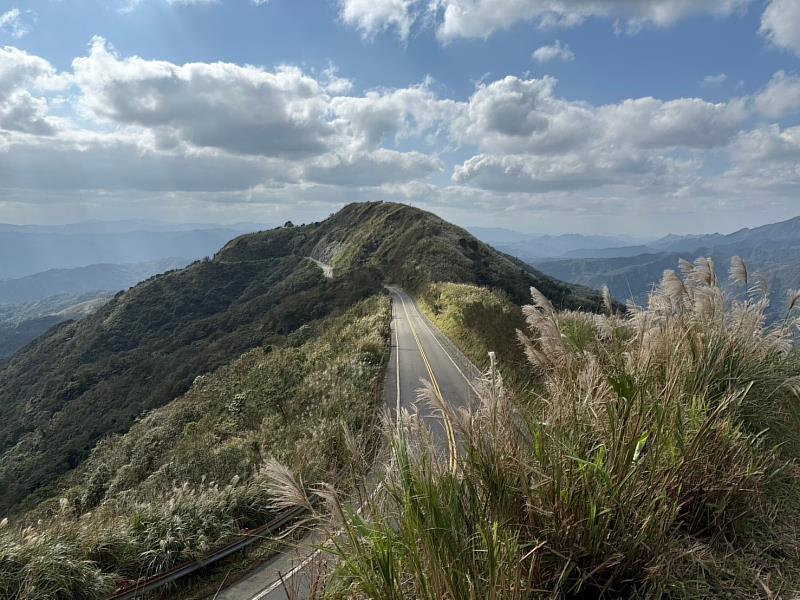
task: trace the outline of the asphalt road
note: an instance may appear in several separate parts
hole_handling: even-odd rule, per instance
[[[417,395],[423,381],[432,381],[439,390],[445,402],[455,406],[465,406],[476,396],[471,384],[479,373],[443,334],[436,329],[420,312],[414,300],[399,288],[387,287],[392,299],[392,347],[384,384],[384,400],[393,415],[401,408],[412,410],[416,407],[431,429],[438,444],[445,450],[448,446],[448,431],[433,409],[417,402]],[[311,533],[298,544],[297,549],[280,555],[221,592],[215,597],[221,600],[288,600],[287,588],[294,599],[304,597],[318,571],[314,561],[320,554],[310,549],[325,543],[322,533]]]

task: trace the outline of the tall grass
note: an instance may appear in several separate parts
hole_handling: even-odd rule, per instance
[[[446,415],[456,427],[462,449],[458,472],[453,471],[417,416],[405,414],[399,428],[388,428],[392,453],[383,482],[362,511],[353,511],[334,493],[326,491],[335,530],[330,552],[339,560],[323,595],[333,598],[451,599],[559,597],[576,598],[660,597],[719,598],[791,597],[800,590],[800,506],[796,462],[799,455],[797,397],[800,367],[793,345],[795,299],[781,324],[767,328],[764,317],[769,299],[759,277],[742,275],[742,265],[734,261],[731,277],[741,290],[731,296],[722,291],[712,261],[703,259],[682,265],[682,276],[668,270],[645,307],[630,305],[625,314],[614,314],[610,301],[605,315],[556,311],[543,295],[532,289],[533,304],[524,309],[528,329],[518,337],[543,385],[530,402],[512,402],[494,365],[486,374],[478,404]]]

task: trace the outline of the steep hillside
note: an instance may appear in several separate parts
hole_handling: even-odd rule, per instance
[[[539,288],[560,307],[596,307],[600,300],[587,290],[555,282],[520,262],[494,251],[468,234],[432,215],[403,205],[372,203],[349,205],[325,221],[305,226],[280,228],[234,238],[212,260],[197,262],[184,269],[153,278],[112,299],[108,304],[81,322],[64,324],[16,355],[0,374],[0,514],[33,504],[52,490],[52,485],[65,473],[81,464],[98,441],[110,433],[124,433],[141,413],[164,405],[189,389],[196,377],[220,368],[255,346],[284,344],[287,336],[305,325],[351,307],[357,301],[379,292],[384,281],[396,282],[414,291],[433,281],[452,281],[501,288],[516,302],[526,302],[531,284]],[[327,280],[307,256],[332,263],[335,277]]]
[[[274,494],[270,488],[276,458],[311,481],[330,480],[346,465],[355,469],[353,452],[357,452],[362,465],[377,431],[379,393],[387,353],[390,306],[387,296],[373,296],[335,317],[329,317],[288,337],[285,347],[264,346],[250,350],[216,372],[197,378],[187,393],[138,420],[125,435],[108,437],[95,447],[87,461],[64,480],[57,495],[26,516],[12,517],[10,525],[0,528],[0,597],[20,599],[98,600],[107,597],[123,581],[160,572],[174,565],[206,556],[210,550],[240,535],[242,529],[262,525],[275,515]],[[270,552],[271,543],[249,552],[247,560]],[[169,589],[161,598],[181,597],[177,590]],[[231,576],[229,564],[224,577]]]

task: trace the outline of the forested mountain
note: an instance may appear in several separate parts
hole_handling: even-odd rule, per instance
[[[187,391],[198,376],[219,369],[255,346],[282,345],[290,334],[309,324],[344,310],[362,299],[380,292],[384,282],[397,282],[413,292],[436,280],[469,283],[501,289],[517,304],[527,301],[532,284],[547,294],[559,308],[597,308],[599,297],[586,289],[556,282],[523,263],[495,251],[466,232],[429,213],[394,203],[351,204],[325,221],[298,227],[290,226],[238,237],[225,245],[212,259],[195,262],[182,270],[156,276],[117,296],[85,320],[62,325],[17,354],[0,372],[0,514],[33,505],[37,499],[45,497],[62,475],[81,464],[95,445],[108,434],[126,432],[141,413],[162,406]],[[332,264],[334,277],[329,279],[306,256]]]

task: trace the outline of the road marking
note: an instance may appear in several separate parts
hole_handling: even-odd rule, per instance
[[[318,548],[284,575],[279,574],[279,579],[250,599],[253,600],[263,600],[273,592],[282,586],[310,563],[322,552],[322,548]],[[395,288],[395,292],[400,299],[408,323],[419,350],[435,391],[444,404],[444,399],[427,356],[411,320],[402,292]],[[399,319],[395,316],[394,311],[397,307],[393,304],[393,318],[395,322],[394,330],[396,347],[396,391],[397,395],[396,404],[398,427],[400,426],[400,401],[401,397],[400,378],[400,362]],[[450,453],[449,462],[453,470],[457,465],[457,449],[454,432],[448,416],[442,410]],[[415,307],[417,314],[431,335],[475,393],[477,392],[469,380],[437,338]],[[361,514],[363,506],[358,509],[357,513]],[[343,530],[340,530],[337,535],[341,534]]]
[[[425,351],[414,327],[407,309],[405,301],[402,294],[398,294],[400,297],[406,317],[427,370],[436,394],[443,406],[445,401]],[[449,455],[449,465],[452,471],[455,471],[457,467],[457,448],[454,431],[450,419],[443,408],[442,413],[445,430],[448,439]]]
[[[438,337],[432,330],[427,323],[423,315],[419,311],[415,305],[414,309],[418,314],[423,324],[428,331],[459,373],[465,380],[467,384],[477,396],[479,395],[477,390],[452,357],[439,340]]]
[[[395,342],[396,344],[396,417],[398,432],[400,428],[401,398],[400,369],[400,348],[398,326],[398,320],[395,315],[397,308],[394,303],[392,303],[393,309]]]

